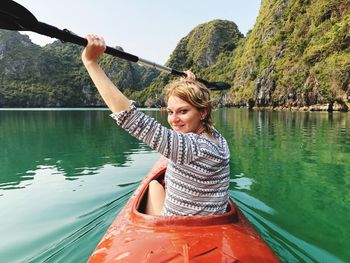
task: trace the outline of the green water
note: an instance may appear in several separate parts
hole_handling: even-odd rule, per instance
[[[85,262],[118,212],[136,188],[138,183],[160,156],[121,130],[108,116],[109,111],[97,110],[64,110],[41,110],[25,111],[0,111],[0,262]],[[231,152],[231,187],[230,194],[283,262],[350,262],[350,176],[350,114],[336,113],[304,113],[249,111],[245,109],[220,109],[214,115],[216,126],[228,140]],[[148,111],[164,124],[167,116],[157,111]]]

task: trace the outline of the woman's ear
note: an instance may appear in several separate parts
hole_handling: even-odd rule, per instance
[[[201,118],[200,119],[202,120],[206,119],[208,112],[209,111],[205,108],[200,110],[200,114]]]

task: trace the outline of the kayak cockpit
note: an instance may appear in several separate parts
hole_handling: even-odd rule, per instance
[[[199,225],[197,226],[209,225],[226,224],[234,222],[238,220],[237,208],[230,198],[226,214],[217,215],[203,216],[152,216],[145,213],[145,209],[147,201],[148,186],[150,181],[156,180],[164,186],[164,178],[166,167],[153,174],[153,176],[147,179],[147,183],[141,188],[142,193],[139,193],[137,198],[132,209],[132,220],[140,224],[140,223],[151,226],[172,225],[194,225],[192,226]]]

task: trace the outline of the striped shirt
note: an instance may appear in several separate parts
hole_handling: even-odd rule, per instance
[[[193,133],[181,133],[165,127],[151,117],[138,110],[133,103],[130,110],[111,114],[118,124],[132,135],[147,144],[152,148],[169,159],[165,177],[165,190],[166,194],[163,208],[160,214],[166,216],[207,215],[220,214],[225,213],[228,203],[229,196],[228,195],[230,172],[229,163],[230,155],[226,140],[221,136],[217,130],[213,128],[213,132],[215,140]]]

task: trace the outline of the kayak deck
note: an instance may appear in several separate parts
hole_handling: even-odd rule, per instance
[[[109,228],[89,260],[90,263],[99,262],[279,262],[277,257],[262,239],[236,205],[230,200],[227,212],[222,215],[200,216],[151,216],[143,213],[146,201],[149,182],[154,179],[160,180],[164,175],[167,163],[166,159],[160,159],[151,170]]]

